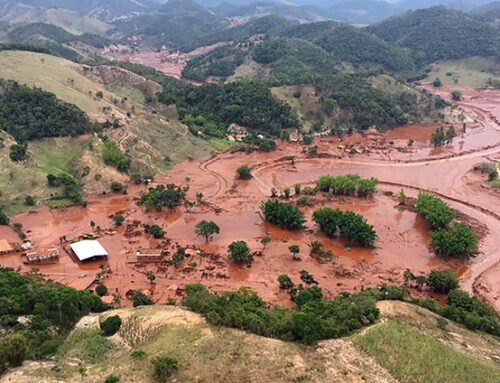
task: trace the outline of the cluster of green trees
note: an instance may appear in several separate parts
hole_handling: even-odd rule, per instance
[[[62,187],[61,193],[57,193],[51,196],[51,200],[59,200],[66,199],[70,200],[74,204],[80,204],[85,205],[86,203],[83,196],[78,183],[75,178],[68,174],[64,174],[56,176],[52,174],[47,174],[47,185],[50,187]]]
[[[349,211],[344,212],[339,209],[325,208],[317,209],[313,214],[313,219],[315,223],[319,225],[320,229],[328,236],[334,238],[342,238],[350,242],[351,244],[358,245],[369,248],[373,248],[376,237],[376,233],[372,225],[368,224],[362,216],[353,212]]]
[[[244,62],[245,56],[245,52],[242,48],[226,45],[215,49],[208,54],[199,56],[191,59],[181,73],[184,77],[200,81],[204,81],[208,77],[212,76],[225,78],[234,74],[236,68]]]
[[[477,251],[478,240],[477,236],[469,225],[455,222],[455,213],[446,203],[439,198],[427,193],[420,192],[418,197],[415,211],[423,216],[429,223],[432,229],[431,236],[434,248],[437,254],[446,256],[457,257],[468,257]]]
[[[443,126],[438,127],[436,130],[431,136],[430,142],[432,143],[434,147],[438,147],[442,146],[447,143],[451,143],[454,137],[455,139],[456,135],[456,132],[453,125],[451,125],[447,130],[445,133]]]
[[[90,131],[90,123],[84,112],[74,105],[62,101],[56,98],[54,94],[42,90],[38,88],[32,88],[13,81],[0,80],[0,125],[2,129],[10,134],[20,143],[31,140],[47,137],[72,136],[84,134]]]
[[[346,128],[353,127],[358,130],[362,131],[374,126],[378,129],[382,130],[387,128],[404,124],[408,122],[407,110],[413,109],[419,110],[417,98],[409,100],[398,98],[371,86],[364,75],[355,73],[339,73],[338,75],[318,78],[314,83],[316,90],[325,100],[330,99],[336,100],[340,110],[335,121],[339,128]],[[409,107],[403,105],[409,102]]]
[[[357,195],[360,197],[365,197],[375,193],[379,180],[375,178],[363,178],[357,174],[348,174],[346,175],[341,175],[337,176],[329,175],[324,175],[318,178],[315,182],[319,190],[326,192],[330,192],[335,195],[345,195],[352,196]]]
[[[498,30],[487,23],[481,22],[469,14],[450,8],[440,6],[412,11],[376,24],[367,28],[371,32],[388,42],[395,43],[404,48],[408,48],[416,64],[420,66],[440,60],[449,60],[475,56],[494,56],[499,48]]]
[[[499,173],[497,169],[497,163],[495,162],[486,162],[475,166],[474,169],[476,171],[481,171],[479,172],[488,174],[488,182],[493,183],[499,178]]]
[[[273,96],[267,83],[262,81],[254,80],[252,81],[242,81],[223,84],[208,84],[198,87],[191,87],[190,91],[178,96],[177,107],[181,121],[188,113],[192,116],[201,116],[207,121],[228,126],[234,123],[279,137],[282,129],[296,128],[300,125],[297,118],[289,105],[278,100]]]
[[[296,207],[289,203],[284,203],[277,200],[269,200],[261,203],[261,210],[265,220],[270,222],[286,230],[298,230],[302,229],[305,222],[304,213],[302,212]]]
[[[428,276],[421,275],[415,276],[408,268],[404,273],[405,282],[414,282],[419,290],[423,285],[427,285],[431,291],[442,293],[447,293],[452,290],[458,288],[459,284],[458,276],[451,270],[431,270]]]
[[[138,201],[138,205],[144,205],[147,211],[151,211],[153,208],[159,211],[164,207],[167,207],[169,209],[174,209],[182,203],[185,197],[185,191],[179,187],[174,184],[170,184],[166,185],[158,185],[154,188],[149,188],[148,193],[142,193]]]
[[[121,151],[117,143],[113,140],[107,139],[104,143],[102,150],[102,158],[106,165],[114,166],[118,170],[122,172],[126,172],[130,169],[131,161],[130,157],[126,154]]]
[[[260,335],[287,340],[297,340],[311,344],[321,339],[341,337],[372,323],[378,318],[379,312],[376,306],[376,299],[370,291],[352,295],[345,293],[330,301],[322,299],[322,294],[315,294],[320,289],[316,287],[312,293],[304,294],[298,309],[285,309],[278,307],[269,309],[267,304],[256,293],[243,288],[235,292],[228,292],[220,294],[211,294],[202,284],[191,284],[186,286],[186,296],[183,303],[189,309],[200,313],[205,316],[210,323],[216,325],[223,325],[242,329]]]
[[[98,296],[93,295],[87,291],[79,291],[72,288],[50,282],[46,282],[35,276],[30,277],[21,275],[8,268],[0,268],[0,325],[2,332],[0,339],[0,373],[9,366],[19,365],[24,358],[37,359],[48,356],[54,355],[65,336],[78,320],[91,312],[101,312],[108,309]],[[29,318],[28,322],[18,320],[22,315]]]

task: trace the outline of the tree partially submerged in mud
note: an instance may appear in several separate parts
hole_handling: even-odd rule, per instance
[[[210,222],[203,220],[198,223],[197,223],[195,227],[195,231],[196,235],[201,236],[203,236],[207,242],[211,240],[215,234],[219,234],[220,233],[220,229],[218,225],[211,221]]]
[[[230,244],[228,248],[229,255],[228,259],[232,262],[238,264],[251,264],[253,261],[253,257],[248,246],[246,242],[242,241],[235,241]]]
[[[417,202],[415,207],[415,211],[423,216],[429,223],[434,230],[439,229],[447,228],[451,221],[455,218],[455,214],[447,204],[439,198],[427,193],[420,192],[418,196]]]
[[[448,229],[443,229],[430,233],[435,251],[438,255],[456,257],[463,257],[468,258],[477,251],[477,237],[471,227],[462,223],[457,223],[452,225],[452,227]]]
[[[364,218],[360,215],[350,211],[343,212],[339,209],[323,208],[314,212],[313,217],[314,222],[318,224],[323,232],[330,237],[335,238],[341,238],[346,240],[355,245],[360,245],[369,248],[373,248],[376,237],[376,233],[372,225],[368,224]]]
[[[245,165],[239,167],[236,172],[237,173],[237,177],[242,180],[248,180],[252,178],[251,171],[252,170],[249,166]]]
[[[319,190],[326,192],[330,192],[335,195],[343,195],[364,197],[375,194],[379,180],[373,177],[365,179],[357,174],[347,174],[338,176],[328,175],[324,175],[318,178],[315,182]]]
[[[169,184],[165,187],[164,185],[158,185],[154,188],[149,188],[148,193],[142,193],[138,202],[139,205],[144,205],[149,213],[154,207],[159,212],[163,207],[167,207],[169,209],[173,209],[180,205],[183,201],[185,197],[185,192],[179,187],[173,184]]]
[[[270,222],[286,230],[299,230],[303,228],[305,222],[304,215],[298,208],[289,203],[283,203],[276,200],[269,200],[261,203],[261,210],[264,216],[265,220]]]

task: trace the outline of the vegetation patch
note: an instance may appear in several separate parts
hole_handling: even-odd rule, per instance
[[[362,335],[355,337],[355,342],[366,352],[376,359],[378,363],[384,367],[399,381],[407,383],[436,383],[445,382],[449,383],[478,382],[491,383],[500,381],[500,368],[492,363],[485,363],[462,353],[424,333],[419,330],[393,320],[389,321],[371,329]]]

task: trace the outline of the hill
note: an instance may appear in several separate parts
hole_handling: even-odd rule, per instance
[[[228,25],[227,21],[195,3],[193,0],[171,0],[157,8],[155,12],[139,16],[123,21],[117,22],[115,31],[126,41],[133,42],[137,40],[148,46],[159,48],[165,46],[172,49],[178,49],[182,51],[189,51],[203,45],[204,38],[206,35],[222,29]]]
[[[157,84],[127,70],[108,66],[91,68],[54,56],[32,52],[14,51],[2,51],[0,55],[0,77],[37,87],[54,94],[61,100],[75,105],[89,116],[90,120],[102,122],[118,120],[120,127],[105,131],[106,135],[119,143],[121,149],[132,158],[132,172],[154,172],[166,169],[173,163],[209,154],[214,148],[209,141],[197,138],[187,133],[187,127],[178,121],[175,110],[166,107],[165,113],[168,117],[155,113],[145,100],[147,94],[154,95],[161,87]],[[24,204],[24,194],[20,194],[18,190],[25,190],[36,197],[38,206],[46,204],[51,192],[47,187],[46,175],[50,173],[74,175],[86,193],[98,193],[108,190],[112,181],[124,181],[129,178],[112,167],[104,165],[101,156],[102,140],[86,135],[76,139],[47,139],[30,141],[27,148],[28,160],[20,164],[10,161],[8,149],[0,152],[0,188],[3,202],[8,202],[7,213],[12,214],[28,209]],[[8,147],[14,142],[11,136],[2,135],[4,147]],[[101,91],[102,97],[96,96]]]
[[[69,32],[77,34],[88,33],[104,33],[111,28],[109,25],[93,17],[82,15],[70,10],[58,8],[47,8],[31,6],[17,2],[8,2],[0,6],[0,20],[16,24],[41,23],[52,24],[63,28]]]
[[[77,324],[75,332],[63,343],[53,362],[25,362],[22,367],[11,371],[0,379],[2,383],[12,381],[26,383],[43,376],[46,383],[74,380],[80,380],[86,383],[103,381],[111,374],[118,376],[121,382],[153,381],[150,360],[156,356],[167,355],[178,360],[178,372],[174,378],[179,382],[232,382],[236,381],[311,382],[326,382],[415,383],[420,382],[419,376],[431,377],[430,382],[461,383],[465,381],[498,382],[500,370],[495,361],[500,351],[500,343],[497,338],[468,330],[451,322],[441,323],[436,315],[424,309],[401,302],[383,301],[378,304],[381,322],[350,337],[322,341],[315,347],[261,337],[235,329],[209,325],[199,315],[174,306],[148,306],[120,309],[85,317]],[[118,334],[108,338],[99,337],[98,323],[111,315],[119,315],[123,322]],[[80,375],[78,365],[79,360],[85,373]],[[92,355],[88,352],[89,348],[95,351]]]
[[[222,3],[214,7],[210,8],[213,12],[222,17],[239,18],[253,18],[271,15],[275,15],[296,23],[323,21],[330,18],[324,10],[311,6],[297,6],[293,4],[289,4],[276,1],[259,1],[252,3],[243,5],[239,5],[227,2]]]
[[[397,44],[412,51],[412,55],[418,63],[423,64],[429,63],[439,60],[445,60],[456,59],[474,56],[491,56],[496,54],[500,45],[500,35],[497,29],[463,12],[443,7],[434,7],[426,9],[411,11],[399,16],[394,17],[369,27],[366,29],[386,41]]]

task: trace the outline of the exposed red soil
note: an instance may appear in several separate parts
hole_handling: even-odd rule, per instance
[[[57,246],[62,235],[71,240],[92,231],[89,223],[93,220],[102,230],[100,240],[110,255],[107,261],[79,264],[63,252],[58,263],[38,267],[45,277],[79,288],[91,286],[102,264],[110,267],[102,277],[110,292],[120,297],[122,304],[131,304],[126,298],[127,291],[134,289],[149,290],[154,299],[162,303],[172,297],[177,297],[186,283],[201,282],[216,291],[232,290],[244,285],[254,289],[268,302],[289,305],[289,298],[278,288],[277,277],[285,273],[299,283],[299,270],[306,270],[318,280],[328,298],[342,291],[353,291],[383,283],[401,283],[404,270],[410,268],[417,274],[426,273],[433,268],[453,268],[461,274],[463,287],[470,291],[474,290],[500,310],[500,284],[494,283],[500,279],[500,206],[498,196],[480,185],[470,169],[500,151],[491,141],[491,135],[500,134],[498,125],[492,116],[500,116],[500,108],[495,102],[500,92],[466,90],[463,108],[466,113],[474,113],[480,107],[483,120],[475,127],[470,127],[461,144],[454,143],[438,154],[429,147],[428,138],[434,128],[425,126],[403,127],[387,133],[348,137],[342,142],[330,137],[317,138],[319,155],[312,157],[303,153],[301,144],[281,142],[277,151],[270,153],[224,153],[209,159],[188,162],[175,166],[166,176],[157,178],[155,182],[185,185],[190,177],[188,198],[194,201],[198,192],[203,193],[206,204],[198,204],[188,213],[182,206],[173,211],[147,213],[133,200],[146,186],[129,185],[128,195],[112,194],[90,197],[87,208],[75,207],[63,210],[41,209],[12,218],[12,222],[20,222],[31,241],[38,247]],[[359,212],[374,226],[378,236],[375,250],[356,248],[346,249],[341,241],[331,240],[320,233],[310,219],[314,208],[303,208],[307,218],[307,228],[299,232],[286,232],[264,222],[259,215],[259,204],[270,195],[271,188],[281,189],[297,184],[310,185],[319,175],[355,173],[379,178],[382,182],[376,195],[368,199],[336,198],[329,201],[317,194],[315,207],[332,206]],[[468,220],[481,229],[480,253],[468,264],[436,257],[429,248],[428,224],[413,212],[394,209],[396,202],[389,192],[395,193],[403,188],[409,197],[415,197],[420,189],[436,193],[460,213],[461,219]],[[176,266],[137,263],[135,253],[138,248],[159,246],[160,242],[145,234],[140,223],[159,224],[167,231],[164,245],[171,254],[177,246],[191,247],[189,259]],[[250,268],[231,265],[227,262],[227,247],[233,240],[245,240],[254,252],[262,252]],[[194,234],[194,225],[203,219],[212,220],[220,226],[222,232],[208,243]],[[336,256],[333,262],[322,264],[310,256],[307,244],[314,240],[321,240]],[[27,271],[31,269],[22,264],[19,255],[0,257],[0,264]],[[235,180],[235,170],[244,163],[253,167],[253,178],[248,181]],[[412,148],[402,150],[380,142],[391,140],[405,142],[412,138],[416,143]],[[111,216],[118,212],[127,217],[124,226],[113,228]],[[299,244],[301,261],[294,261],[287,248],[292,244]],[[0,238],[15,239],[16,235],[10,228],[0,227]],[[345,148],[349,145],[368,148],[363,154],[348,154]],[[151,270],[157,277],[153,288],[144,274]],[[264,248],[259,241],[268,234],[273,240]],[[296,156],[293,164],[286,156]],[[448,90],[440,88],[444,95]]]

